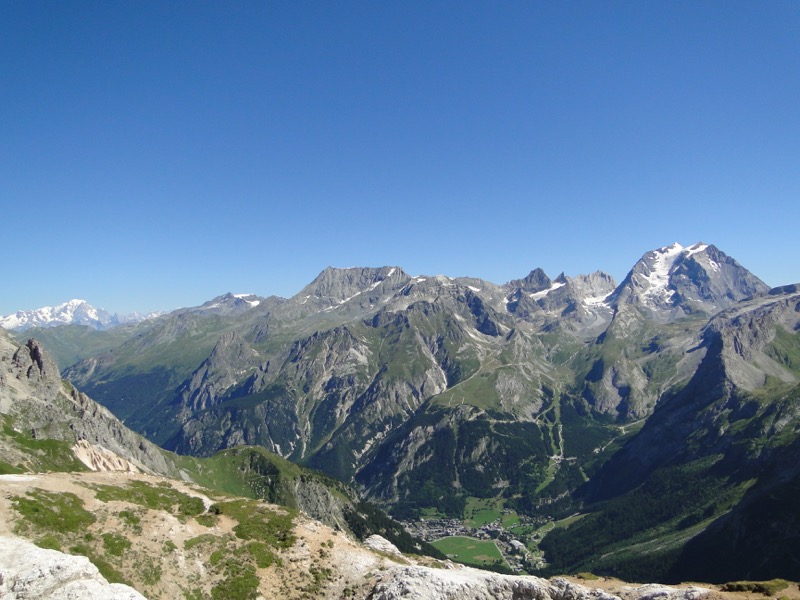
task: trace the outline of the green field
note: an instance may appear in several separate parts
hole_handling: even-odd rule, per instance
[[[471,497],[467,497],[464,512],[464,524],[471,527],[479,528],[485,525],[499,520],[505,528],[519,527],[521,520],[515,511],[504,511],[504,498],[479,498]]]
[[[494,542],[459,536],[453,536],[436,540],[431,544],[455,561],[470,565],[483,566],[495,564],[502,565],[506,564],[500,552]]]
[[[502,515],[501,520],[503,526],[508,529],[511,528],[515,528],[520,525],[521,521],[519,517],[516,513],[512,512],[511,513]]]
[[[467,497],[464,514],[465,518],[465,524],[471,527],[479,528],[500,518],[504,500],[496,498],[481,499],[473,497]]]

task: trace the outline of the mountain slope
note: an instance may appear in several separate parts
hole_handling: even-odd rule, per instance
[[[263,499],[304,511],[318,520],[344,531],[353,531],[363,538],[379,531],[403,550],[439,555],[435,549],[412,538],[397,524],[375,507],[362,502],[354,490],[328,477],[293,464],[260,448],[252,447],[231,448],[207,459],[178,456],[165,451],[131,431],[109,412],[60,378],[54,362],[35,339],[20,347],[0,329],[0,417],[2,421],[0,472],[10,473],[51,470],[108,470],[139,471],[192,481],[236,495]]]
[[[555,600],[615,600],[612,596],[559,580],[551,582],[535,578],[494,575],[420,557],[404,557],[391,542],[372,534],[363,546],[337,531],[350,529],[365,537],[377,529],[394,538],[415,554],[428,549],[368,505],[350,503],[351,490],[256,448],[233,448],[206,460],[167,455],[127,429],[107,412],[60,380],[54,363],[34,339],[19,347],[0,329],[0,408],[5,422],[0,440],[4,457],[17,463],[0,462],[0,592],[9,598],[76,596],[142,598],[128,586],[151,597],[234,598],[382,598],[389,600],[407,596],[411,588],[418,598],[518,598],[520,593]],[[134,472],[138,468],[177,469],[182,481]],[[105,459],[91,464],[101,472],[77,473],[83,467],[68,455]],[[296,508],[328,515],[335,531],[298,513]],[[691,599],[707,594],[706,590],[676,590],[667,592]],[[283,503],[284,508],[232,495],[231,491]],[[43,468],[74,472],[24,473]],[[641,587],[630,598],[644,596],[649,590]],[[189,481],[213,486],[203,489]]]
[[[5,434],[2,439],[5,462],[9,465],[20,464],[29,468],[37,466],[31,463],[30,442],[23,441],[27,434],[34,440],[42,439],[63,442],[68,446],[80,440],[86,440],[113,452],[143,471],[177,475],[178,470],[161,449],[126,428],[105,408],[97,404],[70,384],[61,380],[57,367],[44,349],[33,339],[24,346],[19,346],[9,338],[5,331],[0,329],[0,415],[3,419]],[[42,453],[47,454],[47,448],[41,448]]]
[[[687,385],[664,398],[641,430],[600,469],[584,489],[590,514],[568,529],[552,533],[544,542],[544,550],[558,569],[568,565],[632,578],[647,573],[673,582],[699,576],[718,581],[734,578],[800,577],[800,561],[794,549],[800,517],[793,494],[799,483],[800,437],[800,294],[794,285],[732,307],[713,318],[703,330],[701,343],[691,351],[703,355],[699,367]]]
[[[676,552],[743,500],[749,480],[731,482],[710,473],[726,464],[713,454],[689,456],[683,464],[644,460],[658,451],[671,460],[687,451],[682,444],[718,444],[709,436],[656,437],[640,447],[630,438],[647,439],[667,408],[707,393],[710,402],[719,401],[727,384],[749,394],[792,383],[795,372],[780,361],[794,357],[789,328],[767,334],[771,320],[744,316],[764,311],[790,290],[767,292],[765,284],[712,245],[673,246],[646,253],[619,286],[601,271],[585,276],[551,278],[538,268],[524,278],[499,285],[473,278],[411,277],[396,267],[326,270],[294,298],[270,300],[222,314],[189,308],[161,318],[117,347],[68,369],[67,374],[140,430],[172,450],[206,457],[234,445],[257,445],[352,484],[397,515],[411,520],[426,514],[462,519],[479,500],[533,519],[559,518],[587,506],[596,512],[566,531],[577,539],[602,517],[600,501],[625,507],[652,502],[654,513],[635,521],[636,528],[617,527],[613,538],[582,541],[586,554],[550,548],[546,559],[572,569],[602,545],[610,550],[608,564],[646,568],[618,553],[617,545],[665,543]],[[723,361],[710,359],[716,327],[724,322],[732,334],[725,347],[746,348],[751,335],[776,345]],[[708,494],[685,497],[685,508],[662,514],[658,498],[674,487],[683,494],[700,480],[708,481]],[[739,426],[724,425],[720,437],[731,443]],[[676,554],[670,561],[653,558],[665,578]],[[703,383],[724,370],[729,384]],[[539,538],[528,530],[522,537],[534,547]],[[781,398],[770,396],[764,406],[780,405]]]

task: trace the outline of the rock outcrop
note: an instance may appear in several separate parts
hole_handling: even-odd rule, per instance
[[[129,586],[117,583],[109,583],[87,557],[70,555],[54,550],[40,548],[26,540],[4,536],[0,540],[0,596],[6,600],[78,600],[145,600],[144,596]]]
[[[599,589],[592,589],[558,578],[547,580],[535,577],[503,575],[467,568],[438,569],[416,566],[410,566],[389,570],[372,590],[369,600],[398,600],[402,598],[413,598],[417,600],[584,600],[620,600],[620,597]],[[696,600],[709,594],[710,590],[698,587],[680,588],[649,586],[625,587],[625,600],[651,600],[657,598],[661,600]]]
[[[373,534],[363,541],[364,545],[371,549],[381,552],[397,555],[401,554],[396,546],[381,536],[376,534]]]
[[[134,464],[101,446],[91,444],[85,440],[81,439],[71,448],[76,458],[93,471],[118,471],[137,472],[141,471]]]
[[[4,331],[0,330],[0,415],[9,415],[18,431],[28,431],[33,438],[52,439],[75,443],[83,440],[89,444],[101,447],[124,459],[126,471],[130,462],[142,471],[176,476],[178,471],[165,452],[126,427],[107,409],[101,406],[66,382],[62,381],[56,364],[43,347],[32,338],[23,347],[16,344]],[[16,460],[24,457],[5,457]]]

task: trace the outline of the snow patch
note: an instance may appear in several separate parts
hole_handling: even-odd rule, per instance
[[[647,275],[639,273],[640,283],[645,284],[644,296],[655,301],[668,301],[674,292],[667,289],[670,271],[678,258],[685,250],[682,245],[676,242],[673,245],[661,248],[653,252],[652,266],[647,265],[649,272]]]
[[[613,292],[613,291],[609,293],[601,296],[595,296],[587,297],[583,299],[583,303],[590,306],[594,306],[606,304],[609,297]]]
[[[528,294],[532,299],[537,300],[543,298],[551,292],[561,287],[566,284],[563,282],[555,282],[548,288],[544,290],[537,292]]]
[[[245,293],[243,294],[233,294],[233,297],[237,299],[244,300],[248,304],[249,304],[251,308],[257,306],[261,303],[260,300],[249,300],[246,298],[251,298],[255,294]]]
[[[686,249],[687,253],[687,257],[692,255],[703,251],[708,248],[708,244],[698,243]]]
[[[339,306],[348,302],[363,292],[360,291],[355,294],[345,299],[338,301]]]

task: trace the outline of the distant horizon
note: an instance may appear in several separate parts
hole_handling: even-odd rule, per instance
[[[6,116],[0,160],[4,255],[0,314],[56,305],[76,296],[112,312],[125,314],[196,305],[226,290],[291,297],[327,265],[398,265],[410,273],[473,276],[501,284],[539,267],[551,276],[605,271],[619,281],[643,252],[679,241],[713,243],[772,287],[800,280],[800,168],[800,3],[785,0],[640,3],[618,0],[603,3],[454,0],[371,3],[349,0],[332,3],[52,2],[0,2],[0,70],[5,78],[0,110]]]
[[[445,276],[453,279],[464,278],[476,278],[498,285],[504,285],[516,279],[522,279],[535,269],[540,268],[535,266],[524,273],[503,281],[495,281],[490,279],[469,274],[453,275],[446,273],[411,273],[401,265],[369,265],[340,267],[329,265],[322,268],[295,291],[287,295],[268,292],[266,293],[249,290],[236,290],[232,289],[221,291],[194,303],[171,307],[157,308],[149,310],[137,310],[121,311],[98,304],[89,298],[79,297],[70,298],[56,303],[36,306],[18,308],[6,313],[0,312],[0,317],[7,317],[15,314],[20,311],[30,311],[45,308],[56,308],[74,301],[81,301],[87,303],[95,308],[104,310],[113,315],[123,317],[134,314],[146,315],[154,313],[167,313],[184,308],[193,308],[227,294],[239,295],[253,295],[263,298],[267,298],[272,296],[289,299],[300,293],[305,286],[309,284],[324,271],[329,268],[340,270],[371,268],[376,269],[393,267],[402,269],[409,277],[426,277]],[[672,244],[667,244],[646,250],[642,256],[635,258],[623,275],[617,276],[605,269],[600,268],[582,273],[567,273],[562,270],[557,273],[545,272],[550,279],[555,279],[562,273],[571,278],[582,275],[587,275],[599,271],[611,276],[617,286],[621,284],[638,260],[648,252],[667,247]],[[735,257],[711,242],[698,241],[690,244],[677,243],[686,248],[699,243],[707,243],[714,246],[738,262],[772,289],[786,285],[799,284],[800,280],[775,284],[764,280]]]

